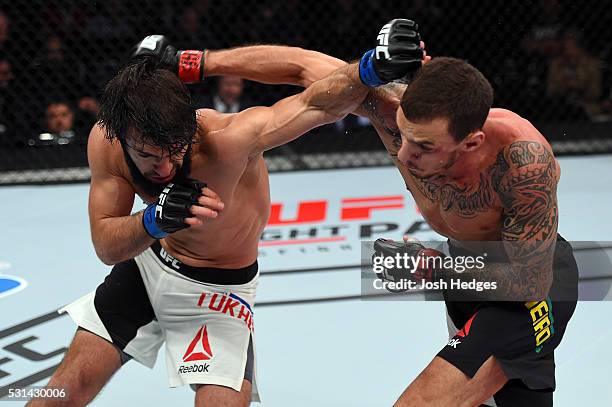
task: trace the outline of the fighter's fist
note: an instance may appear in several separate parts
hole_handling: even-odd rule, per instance
[[[425,247],[418,241],[412,241],[396,242],[392,240],[379,238],[374,243],[374,248],[373,263],[375,257],[392,258],[395,260],[393,267],[385,267],[381,273],[377,273],[380,279],[397,282],[403,279],[415,281],[434,281],[442,270],[444,254],[437,250]],[[378,263],[384,263],[383,260]]]
[[[178,75],[182,82],[187,83],[195,83],[199,82],[203,79],[204,67],[204,52],[191,50],[178,50],[170,44],[167,38],[162,35],[149,35],[139,42],[134,48],[132,53],[132,57],[137,57],[145,55],[153,55],[160,59],[160,65]]]
[[[378,86],[392,81],[409,77],[421,67],[424,60],[424,53],[418,30],[418,26],[414,21],[405,19],[395,19],[384,25],[377,37],[377,47],[365,53],[360,62],[360,77],[363,83],[369,86]]]
[[[150,204],[145,210],[143,216],[143,225],[148,234],[157,239],[163,238],[169,234],[191,226],[184,221],[193,215],[191,210],[192,206],[200,206],[199,199],[203,194],[203,190],[206,186],[206,184],[191,179],[187,185],[180,185],[175,183],[171,183],[167,185],[159,196],[156,203]]]

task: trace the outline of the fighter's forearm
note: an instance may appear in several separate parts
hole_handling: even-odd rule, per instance
[[[288,84],[307,87],[316,81],[325,77],[338,68],[345,65],[345,62],[325,54],[296,47],[269,45],[258,45],[224,50],[208,51],[205,60],[205,76],[232,75],[263,83],[274,84]]]
[[[129,216],[110,218],[99,221],[95,228],[92,228],[92,238],[95,249],[98,256],[106,265],[113,265],[135,257],[148,248],[155,241],[145,230],[143,226],[143,212],[141,211]]]
[[[304,96],[308,98],[308,105],[314,108],[322,110],[332,117],[341,118],[355,110],[363,101],[370,89],[360,81],[358,63],[354,63],[338,69],[325,78],[316,82],[304,92]]]

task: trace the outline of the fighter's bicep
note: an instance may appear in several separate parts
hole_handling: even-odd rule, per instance
[[[555,238],[558,219],[557,197],[556,193],[558,180],[557,165],[553,155],[547,148],[538,142],[530,141],[517,141],[506,147],[499,153],[494,174],[494,184],[503,207],[503,216],[502,233],[505,240],[514,241],[544,241]]]
[[[120,175],[117,168],[113,168],[115,160],[112,158],[113,149],[109,142],[105,139],[101,130],[96,125],[90,134],[88,145],[88,159],[91,173],[91,177],[89,197],[89,209],[90,221],[93,227],[101,220],[110,217],[116,217],[129,215],[132,207],[135,194],[133,188],[130,184],[124,177]]]
[[[551,152],[544,146],[537,142],[529,141],[516,141],[499,153],[493,183],[503,206],[501,236],[507,256],[513,265],[517,281],[521,282],[523,293],[531,298],[540,298],[546,294],[552,283],[552,268],[558,223],[558,210],[556,192],[558,177],[556,170],[556,162]]]
[[[126,216],[130,214],[133,205],[135,193],[131,185],[124,178],[109,174],[103,175],[99,174],[92,178],[90,186],[89,201],[89,209],[90,219],[92,223],[108,218]]]

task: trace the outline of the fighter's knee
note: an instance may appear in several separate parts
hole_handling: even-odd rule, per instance
[[[61,389],[63,396],[57,405],[64,407],[82,406],[86,405],[99,390],[99,380],[94,373],[88,371],[83,367],[67,361],[64,361],[53,375],[47,387],[57,389]],[[37,404],[32,405],[37,407]]]
[[[248,391],[246,391],[244,384],[240,392],[222,386],[212,385],[196,385],[195,407],[221,404],[230,407],[248,407],[251,402],[250,386],[248,387]]]

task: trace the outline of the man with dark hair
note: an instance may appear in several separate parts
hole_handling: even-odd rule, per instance
[[[74,136],[73,125],[74,127],[74,113],[68,102],[61,100],[53,101],[48,104],[45,110],[45,126],[44,130],[52,134],[58,135],[63,134],[72,133],[70,137]]]
[[[244,93],[245,85],[243,79],[233,76],[221,76],[217,78],[215,89],[212,93],[199,98],[194,97],[194,104],[202,108],[212,108],[217,111],[224,113],[236,113],[253,106],[250,102],[248,98]]]
[[[560,168],[545,137],[526,120],[508,110],[492,108],[493,90],[486,78],[475,68],[464,61],[452,58],[436,58],[420,71],[404,93],[397,114],[397,122],[402,142],[397,154],[397,164],[422,214],[434,230],[449,238],[450,256],[482,255],[491,242],[501,242],[495,246],[502,254],[489,260],[484,268],[461,275],[447,269],[438,278],[456,278],[495,282],[498,286],[495,295],[459,295],[449,290],[444,291],[451,339],[430,364],[405,391],[396,406],[452,405],[535,406],[551,406],[555,387],[554,350],[559,344],[576,305],[577,293],[577,268],[570,246],[557,234],[558,212],[556,191],[560,175]],[[408,242],[398,250],[418,255],[425,248],[417,242]],[[431,270],[423,270],[431,281]],[[440,386],[446,390],[441,396],[438,390]]]
[[[495,282],[497,287],[494,294],[445,290],[450,341],[398,399],[396,406],[519,406],[551,406],[555,385],[554,352],[575,309],[577,294],[577,267],[569,244],[557,234],[558,214],[556,190],[560,175],[560,168],[546,139],[530,122],[505,109],[492,109],[493,91],[487,79],[474,67],[463,60],[439,57],[425,64],[408,86],[395,83],[372,90],[355,113],[369,118],[405,181],[422,214],[433,230],[448,238],[451,257],[483,255],[482,246],[499,250],[482,269],[460,274],[451,269],[435,269],[421,263],[407,279],[435,281],[453,278]],[[286,83],[308,87],[316,80],[346,63],[328,56],[295,48],[262,47],[259,54],[244,54],[244,58],[227,59],[228,71],[234,75],[266,83]],[[412,257],[444,255],[412,240],[401,244],[379,239],[375,244],[375,250],[389,254],[408,254]],[[274,75],[264,72],[263,66]]]
[[[88,147],[91,181],[89,211],[93,244],[100,260],[114,268],[98,289],[64,308],[80,327],[63,361],[49,382],[49,386],[66,389],[67,405],[88,404],[123,363],[132,358],[152,368],[161,344],[166,342],[166,361],[171,387],[189,384],[196,387],[196,406],[246,406],[256,392],[254,372],[253,337],[253,307],[258,274],[257,257],[259,239],[268,219],[270,202],[267,170],[261,153],[288,142],[315,127],[338,120],[357,107],[371,87],[402,78],[420,68],[424,55],[415,23],[409,20],[394,20],[382,28],[380,36],[387,36],[385,50],[368,51],[359,62],[338,68],[300,94],[282,100],[270,107],[255,107],[236,114],[222,114],[210,109],[194,110],[183,82],[201,80],[205,70],[210,74],[232,74],[223,66],[227,52],[176,51],[162,36],[147,36],[134,51],[137,59],[121,70],[106,86],[101,102],[99,120],[90,133]],[[148,204],[146,210],[130,215],[136,193]],[[30,405],[44,405],[50,401],[35,401]]]

